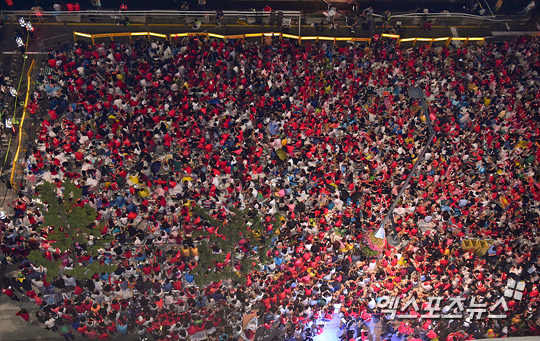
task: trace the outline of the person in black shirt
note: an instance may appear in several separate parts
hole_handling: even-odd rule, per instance
[[[122,245],[126,243],[126,237],[124,233],[122,232],[120,232],[116,234],[115,238],[118,242],[119,243]]]
[[[318,243],[314,243],[311,249],[311,253],[315,255],[318,255],[320,252],[320,244]]]

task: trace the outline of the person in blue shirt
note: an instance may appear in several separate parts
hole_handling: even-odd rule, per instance
[[[185,274],[184,276],[184,280],[185,279],[187,283],[192,283],[194,280],[194,276],[193,276],[189,274]]]
[[[166,292],[170,292],[172,289],[172,283],[170,281],[166,281],[168,282],[164,283],[163,287],[163,291]]]
[[[124,197],[123,196],[119,196],[116,198],[115,205],[119,208],[123,208],[125,205],[126,201]]]
[[[146,256],[145,253],[138,253],[138,255],[134,257],[140,262],[144,262],[146,260]]]
[[[214,293],[213,298],[216,302],[220,302],[225,300],[225,298],[221,292],[220,290],[219,290]]]
[[[132,202],[130,203],[126,206],[126,213],[135,212],[137,212],[137,206]]]
[[[78,318],[75,318],[71,323],[71,327],[76,330],[81,326],[79,321]]]
[[[269,124],[269,131],[271,135],[277,135],[279,130],[279,126],[277,122],[274,120],[272,120]]]
[[[127,324],[126,324],[123,322],[119,322],[117,326],[117,330],[120,335],[126,335],[127,333]]]
[[[198,298],[196,302],[197,307],[202,308],[200,307],[205,307],[207,301],[205,296],[202,296]]]

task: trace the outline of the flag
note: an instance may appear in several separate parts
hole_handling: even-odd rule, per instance
[[[385,236],[385,231],[383,227],[380,227],[378,231],[376,232],[374,236],[380,239],[385,239],[386,235]]]

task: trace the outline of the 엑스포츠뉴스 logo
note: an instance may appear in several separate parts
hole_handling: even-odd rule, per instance
[[[525,282],[521,281],[520,282],[516,282],[513,278],[508,279],[508,280],[506,289],[504,293],[504,296],[510,298],[512,297],[517,300],[521,300],[523,296],[523,291],[525,288]]]

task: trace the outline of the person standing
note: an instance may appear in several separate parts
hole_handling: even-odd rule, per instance
[[[198,9],[201,10],[205,10],[206,8],[206,0],[198,0]]]
[[[26,309],[24,308],[23,308],[17,312],[16,315],[17,316],[21,317],[24,321],[32,323],[32,321],[30,321],[30,316]]]
[[[58,329],[56,325],[56,319],[53,315],[49,315],[46,319],[44,323],[46,331],[47,330],[51,330],[55,333]]]
[[[127,333],[127,324],[125,322],[121,321],[119,321],[119,322],[116,329],[117,329],[117,332],[122,335],[126,335]]]
[[[13,291],[11,286],[8,286],[1,291],[6,295],[12,300],[19,302],[21,302],[21,301]]]
[[[99,0],[92,0],[92,4],[95,8],[96,10],[100,10],[101,8],[101,1]]]
[[[74,340],[75,338],[75,337],[69,329],[65,326],[64,325],[61,329],[61,334],[65,339],[67,341]]]

